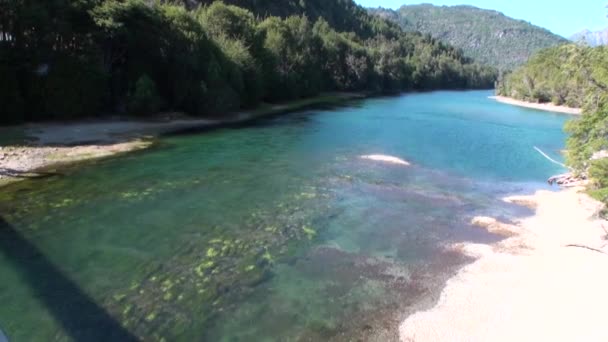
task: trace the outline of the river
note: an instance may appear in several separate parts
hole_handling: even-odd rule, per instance
[[[469,224],[472,216],[483,215],[509,219],[530,214],[530,210],[501,202],[503,196],[546,188],[545,178],[564,170],[542,157],[534,147],[559,160],[566,139],[562,127],[568,116],[508,106],[488,99],[489,91],[423,93],[358,101],[346,107],[300,112],[265,120],[249,126],[162,138],[156,148],[68,169],[67,176],[21,182],[2,189],[0,196],[0,328],[12,341],[87,340],[246,341],[395,340],[399,323],[409,312],[433,304],[447,278],[470,260],[449,248],[452,244],[465,241],[490,242],[500,239]],[[391,155],[411,162],[410,166],[386,163],[360,158],[372,154]]]

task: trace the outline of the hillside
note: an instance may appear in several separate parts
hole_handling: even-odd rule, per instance
[[[497,91],[499,95],[530,102],[541,103],[551,102],[556,105],[563,105],[580,108],[584,104],[586,90],[591,84],[586,70],[590,68],[590,65],[582,65],[583,57],[590,49],[573,44],[568,44],[542,50],[530,58],[528,62],[513,71],[498,82]]]
[[[369,9],[370,12],[398,23],[406,31],[419,31],[434,37],[463,50],[465,55],[485,64],[491,65],[503,70],[513,68],[524,63],[535,52],[544,48],[566,43],[566,39],[527,22],[510,18],[497,11],[482,9],[470,6],[436,6],[428,4],[420,5],[406,5],[395,11],[384,9]]]
[[[376,21],[372,23],[373,18],[371,18],[364,8],[358,5],[352,0],[308,0],[304,1],[296,0],[221,0],[226,4],[237,6],[248,10],[257,16],[264,18],[271,16],[280,17],[284,18],[293,15],[305,15],[313,22],[319,18],[323,18],[335,29],[339,31],[353,31],[367,38],[373,35],[382,25],[384,32],[393,29],[389,24]],[[200,5],[209,5],[219,0],[177,0],[177,2],[182,2],[188,9],[193,9]],[[176,2],[175,0],[167,1],[168,2]]]
[[[220,115],[246,108],[254,108],[261,102],[281,102],[310,97],[329,91],[357,91],[375,93],[392,93],[410,90],[490,88],[496,77],[496,70],[473,63],[454,48],[418,33],[404,33],[396,24],[370,15],[351,0],[300,0],[296,1],[232,0],[226,2],[202,0],[163,1],[149,0],[59,0],[47,2],[13,1],[0,15],[0,76],[0,123],[56,119],[69,119],[113,113],[145,116],[161,111],[178,111],[193,115]]]
[[[579,43],[583,43],[589,46],[594,47],[604,45],[608,45],[608,28],[598,31],[585,30],[571,36],[570,39],[571,41]]]

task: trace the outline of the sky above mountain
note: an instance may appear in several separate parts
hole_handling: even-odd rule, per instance
[[[418,2],[403,0],[354,0],[359,4],[366,7],[382,7],[396,9],[405,4],[431,3],[435,5],[458,5],[465,4],[487,9],[497,10],[511,17],[528,21],[534,24],[548,29],[557,34],[568,37],[584,29],[599,30],[608,26],[608,21],[606,17],[608,11],[605,7],[608,1],[594,0],[580,0],[576,1],[566,0],[426,0]]]

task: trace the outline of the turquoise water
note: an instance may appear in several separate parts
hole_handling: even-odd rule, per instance
[[[447,277],[469,260],[446,248],[452,243],[464,241],[488,242],[498,238],[469,225],[472,216],[489,215],[507,219],[530,214],[526,209],[502,203],[500,197],[545,187],[544,179],[562,170],[535,152],[535,146],[557,159],[566,139],[561,129],[568,116],[506,106],[487,99],[491,92],[437,92],[361,101],[347,107],[290,114],[250,126],[163,138],[154,149],[66,170],[67,176],[24,182],[3,189],[0,199],[0,327],[13,341],[116,340],[253,341],[394,340],[399,321],[416,308],[430,304]],[[371,162],[358,157],[368,154],[388,154],[411,161],[410,167]]]

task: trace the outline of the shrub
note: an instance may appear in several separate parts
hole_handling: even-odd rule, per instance
[[[129,112],[139,115],[145,115],[154,113],[159,111],[162,105],[162,101],[158,94],[157,88],[155,82],[148,76],[145,74],[140,76],[136,83],[133,91],[129,94],[127,102]]]

